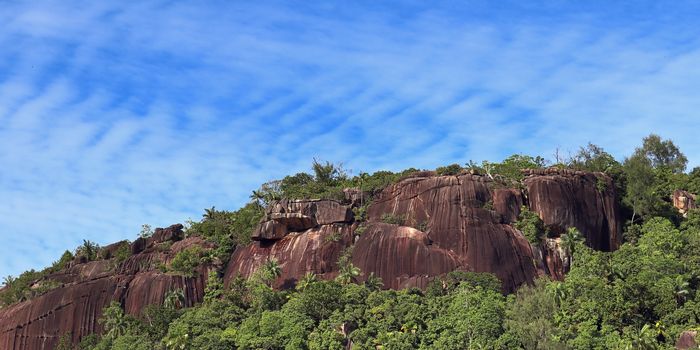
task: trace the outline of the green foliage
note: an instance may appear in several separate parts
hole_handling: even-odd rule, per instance
[[[436,174],[441,176],[450,175],[457,175],[464,169],[458,164],[451,164],[451,165],[439,167],[435,170]]]
[[[177,253],[171,262],[168,271],[187,276],[193,276],[197,267],[201,265],[204,254],[204,250],[199,246],[194,245]]]
[[[534,244],[538,244],[547,233],[547,230],[543,222],[537,213],[530,211],[526,206],[522,206],[518,219],[513,225],[517,229],[523,233],[530,243]]]
[[[67,333],[62,335],[59,339],[58,343],[55,348],[55,350],[73,350],[73,346],[71,340],[71,333]]]
[[[258,224],[264,213],[261,207],[256,202],[252,202],[235,211],[223,211],[217,210],[213,207],[209,209],[205,209],[205,214],[200,222],[192,222],[186,232],[187,236],[201,236],[212,243],[216,244],[216,249],[212,252],[212,256],[224,264],[228,261],[234,248],[239,245],[247,244],[251,241],[250,237],[256,225]]]
[[[645,220],[654,216],[663,216],[668,217],[674,215],[675,211],[669,203],[669,197],[672,191],[676,189],[687,188],[689,177],[683,173],[688,161],[671,140],[663,140],[658,136],[652,134],[644,139],[641,147],[635,149],[635,153],[624,161],[624,172],[627,178],[626,193],[623,201],[633,209],[632,221],[639,215]]]
[[[398,225],[405,225],[405,223],[406,219],[404,215],[398,215],[390,213],[386,213],[382,215],[380,220],[385,223],[389,224]]]
[[[515,154],[498,163],[483,161],[480,167],[472,162],[468,165],[479,172],[495,178],[501,178],[507,181],[519,181],[523,179],[522,169],[532,169],[543,168],[547,163],[545,159],[539,156],[534,157],[526,155]]]
[[[130,320],[126,317],[120,304],[116,301],[112,301],[109,306],[105,307],[102,312],[102,317],[98,322],[104,327],[104,337],[113,340],[125,334],[128,330],[130,326],[129,322]]]
[[[127,259],[131,256],[131,250],[129,244],[122,244],[114,253],[114,255],[112,263],[112,268],[116,268]]]
[[[140,238],[150,238],[154,233],[154,232],[151,226],[147,224],[143,224],[140,232],[139,235]]]
[[[208,277],[204,295],[204,303],[211,302],[222,297],[224,293],[224,285],[222,279],[218,275],[217,271],[209,271]]]
[[[92,261],[98,259],[100,250],[100,246],[96,243],[88,240],[83,240],[83,244],[77,247],[75,253],[76,256],[81,256],[85,258],[89,261]]]

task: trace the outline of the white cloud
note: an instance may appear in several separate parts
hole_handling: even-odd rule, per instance
[[[265,4],[226,4],[216,8],[180,3],[141,2],[137,5],[59,1],[2,6],[0,17],[6,25],[0,39],[0,198],[0,275],[16,274],[25,269],[42,267],[84,238],[104,243],[135,237],[142,223],[161,226],[199,216],[204,207],[237,208],[260,183],[305,169],[313,157],[342,162],[353,171],[435,166],[448,163],[500,158],[519,151],[550,156],[557,146],[569,151],[591,140],[623,158],[651,131],[673,139],[697,166],[700,157],[697,138],[700,80],[698,29],[679,31],[665,22],[655,31],[642,24],[602,26],[592,11],[559,23],[547,17],[519,18],[503,13],[485,19],[477,6],[450,13],[439,9],[421,10],[419,5],[397,10],[343,6],[336,8],[286,8]]]

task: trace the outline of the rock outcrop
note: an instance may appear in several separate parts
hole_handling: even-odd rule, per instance
[[[532,211],[537,212],[547,226],[556,234],[565,233],[566,228],[575,227],[584,235],[587,245],[594,249],[608,251],[617,249],[621,243],[622,235],[622,221],[612,179],[601,173],[590,173],[578,171],[551,169],[542,169],[538,171],[527,171],[528,176],[523,182],[527,189],[529,206]]]
[[[307,273],[311,272],[324,279],[334,279],[339,273],[338,259],[351,251],[351,262],[362,270],[359,283],[372,274],[381,278],[386,288],[425,287],[433,278],[455,270],[493,273],[502,281],[504,291],[508,292],[545,274],[557,279],[563,279],[570,262],[558,236],[573,227],[579,230],[590,247],[601,250],[617,250],[621,239],[621,219],[612,180],[603,174],[551,169],[523,172],[527,177],[520,183],[507,183],[476,174],[438,176],[433,172],[418,172],[378,192],[367,209],[365,222],[356,222],[351,209],[365,204],[370,194],[354,190],[345,191],[346,201],[320,200],[282,200],[267,208],[265,215],[252,234],[253,243],[235,249],[225,269],[224,283],[229,284],[236,276],[249,277],[268,260],[277,260],[282,273],[274,285],[280,288],[291,288]],[[157,229],[152,237],[138,239],[128,246],[131,256],[122,261],[127,246],[124,241],[108,246],[99,252],[102,260],[87,262],[85,258],[74,260],[68,268],[46,277],[60,286],[33,299],[0,309],[0,350],[52,349],[60,337],[68,334],[75,343],[86,335],[102,331],[98,322],[103,308],[112,301],[119,301],[128,313],[138,315],[148,304],[161,303],[170,290],[183,289],[187,306],[202,301],[208,271],[214,267],[201,265],[191,278],[162,272],[178,252],[196,245],[208,250],[216,247],[199,237],[184,238],[181,224],[163,229]],[[514,226],[524,205],[538,214],[553,234],[533,245]],[[683,202],[683,209],[695,204],[681,197],[693,198],[684,194],[674,195],[674,202]]]
[[[371,223],[359,238],[353,249],[352,262],[362,271],[371,272],[382,279],[385,287],[396,289],[410,287],[417,287],[424,288],[426,283],[432,278],[461,268],[466,268],[466,265],[458,255],[449,250],[443,249],[432,244],[427,234],[411,227],[393,225],[382,223]],[[366,279],[367,274],[360,279]]]
[[[271,206],[252,237],[258,241],[247,247],[239,247],[234,253],[226,271],[226,282],[237,276],[249,276],[268,259],[278,260],[283,274],[277,282],[277,286],[291,286],[308,271],[329,278],[337,275],[336,261],[346,249],[352,248],[352,263],[363,271],[362,279],[372,273],[381,278],[385,286],[391,288],[422,287],[434,277],[457,269],[493,273],[503,281],[504,291],[511,291],[543,274],[562,280],[571,260],[560,246],[558,235],[573,227],[581,231],[588,245],[596,249],[611,250],[619,246],[621,235],[621,220],[611,179],[602,174],[547,169],[527,172],[521,189],[507,187],[484,176],[469,174],[453,176],[437,176],[432,172],[417,173],[386,188],[374,200],[367,211],[368,222],[362,224],[364,233],[353,220],[350,208],[359,191],[346,190],[349,205],[331,201],[282,201]],[[533,247],[512,224],[517,220],[523,205],[538,213],[555,236]]]
[[[683,217],[687,217],[688,212],[693,209],[698,208],[695,202],[696,196],[687,191],[683,190],[675,190],[672,195],[672,199],[673,205]]]
[[[698,332],[696,331],[683,331],[680,335],[677,341],[676,340],[675,348],[679,350],[684,350],[697,349],[699,344],[697,336]]]
[[[101,326],[97,322],[101,317],[103,308],[113,301],[120,302],[128,314],[137,315],[148,305],[162,303],[167,293],[175,289],[182,289],[185,296],[186,305],[190,306],[202,300],[207,274],[207,267],[200,267],[194,278],[163,273],[157,267],[161,264],[168,264],[177,252],[176,248],[198,243],[199,237],[176,241],[182,239],[182,225],[177,225],[164,229],[160,229],[150,238],[142,240],[136,254],[119,263],[113,258],[113,252],[127,243],[123,242],[105,247],[102,251],[105,260],[92,261],[73,265],[65,270],[49,275],[44,279],[58,282],[58,287],[30,300],[0,309],[0,350],[45,350],[53,349],[61,337],[68,335],[75,344],[84,336],[101,331]],[[164,247],[172,243],[172,248]],[[212,247],[204,245],[206,250]]]

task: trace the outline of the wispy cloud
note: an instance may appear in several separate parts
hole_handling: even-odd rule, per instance
[[[41,268],[85,238],[104,243],[135,237],[141,223],[162,226],[199,216],[204,207],[237,208],[260,183],[308,168],[312,156],[341,162],[354,171],[419,167],[428,168],[447,163],[500,158],[519,151],[550,156],[556,147],[571,151],[591,140],[620,157],[627,154],[651,131],[673,139],[697,166],[700,154],[695,130],[700,126],[700,40],[696,5],[676,3],[675,8],[598,6],[594,3],[538,6],[512,4],[495,8],[491,2],[429,7],[423,3],[339,5],[300,3],[165,2],[147,0],[131,6],[119,2],[55,1],[3,4],[0,10],[0,129],[0,275],[15,274],[28,268]]]

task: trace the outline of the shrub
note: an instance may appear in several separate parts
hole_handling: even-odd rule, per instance
[[[388,224],[400,225],[404,225],[405,221],[406,220],[404,215],[397,215],[389,213],[386,213],[381,216],[381,221]]]
[[[539,243],[546,234],[547,232],[545,225],[537,213],[531,211],[525,206],[523,206],[517,221],[514,223],[514,227],[523,233],[530,243],[535,244]]]
[[[435,170],[437,174],[442,176],[447,175],[456,175],[460,173],[463,169],[459,164],[452,164],[450,165],[436,168],[436,170]]]
[[[169,271],[184,275],[190,277],[194,275],[196,269],[201,263],[204,253],[203,249],[199,246],[194,246],[183,250],[177,253],[171,262]]]

